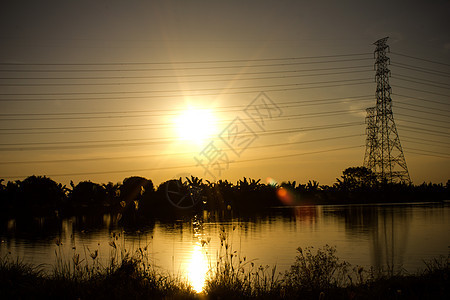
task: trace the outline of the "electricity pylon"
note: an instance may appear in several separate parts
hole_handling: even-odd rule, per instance
[[[375,42],[376,48],[374,54],[375,59],[376,98],[376,106],[367,109],[366,124],[367,122],[366,136],[366,149],[364,161],[364,166],[372,170],[377,176],[380,181],[389,183],[398,182],[411,183],[410,177],[394,120],[392,109],[391,90],[389,83],[390,71],[388,68],[390,61],[386,54],[389,50],[389,46],[386,43],[388,36]]]

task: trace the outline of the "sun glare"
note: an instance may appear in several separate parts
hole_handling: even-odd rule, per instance
[[[195,143],[199,145],[203,144],[208,138],[212,137],[216,130],[216,121],[212,111],[207,109],[203,109],[189,108],[176,117],[176,127],[178,136],[180,140],[187,141]]]
[[[188,280],[189,280],[193,288],[197,293],[201,293],[204,287],[208,270],[208,264],[207,260],[206,255],[202,250],[201,245],[195,244],[193,248],[190,260],[187,271]]]

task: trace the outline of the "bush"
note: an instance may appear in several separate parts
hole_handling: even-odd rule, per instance
[[[286,286],[291,289],[307,291],[320,291],[345,285],[348,281],[348,269],[350,265],[346,262],[340,262],[338,257],[335,254],[337,249],[326,244],[322,249],[320,248],[313,254],[313,247],[308,247],[303,250],[300,246],[297,250],[298,253],[295,259],[295,263],[291,266],[290,270],[286,273]]]

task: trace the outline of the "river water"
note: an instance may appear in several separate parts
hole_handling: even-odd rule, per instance
[[[354,265],[368,266],[413,272],[425,267],[423,261],[443,255],[448,255],[450,248],[450,202],[440,203],[429,203],[374,205],[331,205],[273,208],[267,214],[244,217],[223,217],[206,213],[190,218],[175,220],[157,220],[145,227],[132,229],[120,226],[114,216],[82,217],[59,220],[36,219],[27,221],[19,220],[9,220],[2,223],[0,233],[0,254],[35,264],[41,264],[44,269],[51,269],[58,257],[70,261],[74,254],[78,254],[87,261],[91,260],[90,253],[98,252],[98,258],[103,264],[116,250],[132,252],[142,250],[153,265],[167,272],[185,276],[200,290],[208,269],[225,250],[221,243],[225,243],[243,259],[250,260],[256,265],[276,265],[278,271],[283,272],[294,262],[297,247],[321,247],[327,244],[336,247],[338,257]]]

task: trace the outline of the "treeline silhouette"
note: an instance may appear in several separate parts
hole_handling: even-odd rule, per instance
[[[168,180],[155,187],[152,180],[137,176],[125,178],[122,183],[113,183],[101,184],[88,181],[82,181],[75,185],[72,181],[68,187],[45,176],[31,176],[23,180],[5,182],[0,178],[0,217],[5,218],[28,216],[62,217],[85,214],[116,213],[128,221],[137,221],[163,215],[185,214],[188,212],[211,211],[236,214],[261,211],[270,207],[286,205],[361,203],[390,202],[439,201],[449,199],[450,181],[445,184],[424,183],[420,185],[380,182],[372,171],[364,167],[351,167],[344,170],[342,175],[332,186],[322,185],[314,180],[301,185],[291,181],[278,184],[263,183],[259,180],[243,178],[234,184],[226,180],[212,182],[195,177]]]

